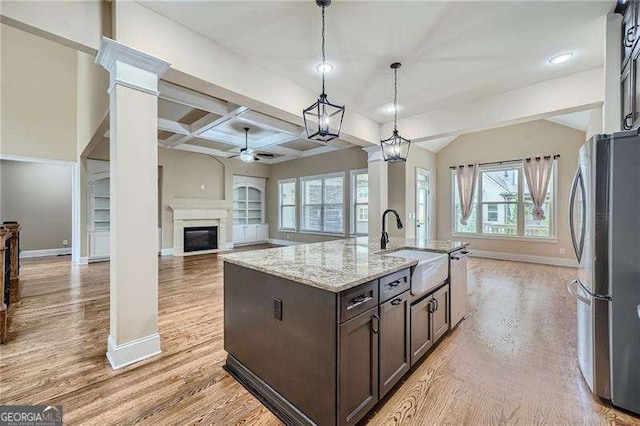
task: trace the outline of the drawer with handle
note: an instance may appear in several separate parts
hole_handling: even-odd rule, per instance
[[[374,280],[366,283],[340,293],[339,298],[339,319],[340,323],[350,319],[378,305],[378,280]]]
[[[410,269],[405,269],[381,278],[380,279],[380,293],[379,291],[380,304],[402,293],[410,288]]]

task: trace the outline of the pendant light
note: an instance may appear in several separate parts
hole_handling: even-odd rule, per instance
[[[390,67],[394,72],[394,102],[393,106],[394,114],[394,129],[390,138],[381,141],[381,149],[385,161],[390,162],[402,162],[406,161],[408,155],[410,144],[410,140],[405,138],[400,135],[397,129],[397,113],[398,109],[397,102],[397,72],[402,63],[396,62],[390,65]]]
[[[303,115],[307,138],[325,143],[339,137],[340,131],[345,109],[345,106],[340,106],[330,103],[325,92],[325,71],[332,69],[326,61],[325,52],[325,8],[330,5],[331,0],[316,0],[316,4],[322,9],[322,63],[317,67],[322,75],[322,92],[317,101],[307,108],[303,110]]]

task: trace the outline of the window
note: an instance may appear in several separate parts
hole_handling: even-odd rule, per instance
[[[278,180],[279,196],[279,230],[296,230],[296,179]]]
[[[556,179],[556,163],[554,162],[552,173],[544,209],[546,218],[541,221],[534,220],[531,214],[533,206],[532,200],[524,176],[522,162],[513,162],[506,165],[480,167],[473,203],[473,208],[466,225],[460,223],[461,210],[457,188],[457,176],[453,170],[453,217],[452,230],[453,234],[473,234],[502,237],[550,239],[554,238],[554,183]]]
[[[301,184],[302,192],[301,197],[302,201],[301,218],[301,231],[340,234],[344,234],[344,173],[305,177],[301,178]]]
[[[369,191],[368,180],[368,172],[366,168],[361,170],[355,170],[351,171],[351,228],[351,234],[356,235],[368,235],[368,195]]]

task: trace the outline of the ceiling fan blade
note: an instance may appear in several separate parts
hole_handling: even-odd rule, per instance
[[[274,154],[270,153],[257,153],[254,155],[258,156],[267,157],[274,157]]]
[[[260,161],[260,157],[259,159],[258,157],[254,155],[253,159],[255,160],[253,161]]]
[[[229,159],[235,158],[240,156],[238,155],[240,154],[237,154],[227,157]]]

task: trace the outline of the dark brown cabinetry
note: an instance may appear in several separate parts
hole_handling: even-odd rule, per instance
[[[623,14],[623,20],[621,28],[621,44],[622,70],[620,79],[621,97],[621,130],[627,130],[640,127],[640,69],[638,69],[638,60],[640,57],[640,25],[640,8],[637,0],[631,0],[618,11]]]
[[[410,293],[406,290],[404,293],[380,305],[379,359],[379,395],[382,399],[386,394],[410,368]]]
[[[411,365],[415,364],[449,329],[449,285],[445,285],[435,292],[411,306]]]
[[[351,425],[355,424],[378,402],[378,371],[380,318],[377,306],[340,325],[339,338],[339,399],[338,407],[340,419],[338,424]]]

